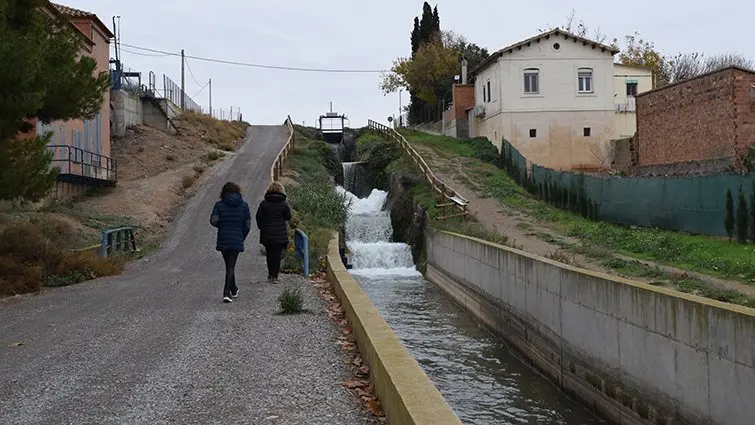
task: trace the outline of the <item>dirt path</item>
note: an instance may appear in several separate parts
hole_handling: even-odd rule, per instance
[[[551,229],[548,223],[541,222],[492,198],[485,196],[484,191],[465,170],[470,168],[472,161],[466,158],[454,157],[426,146],[416,143],[412,145],[431,167],[437,176],[456,190],[470,202],[469,209],[473,216],[489,231],[508,236],[510,246],[538,255],[594,271],[616,276],[623,276],[615,270],[602,266],[596,260],[564,248],[563,245],[582,246],[581,240],[562,235]],[[725,280],[660,264],[646,260],[642,260],[619,254],[609,253],[615,258],[630,262],[637,261],[646,266],[658,269],[667,274],[697,279],[713,286],[739,292],[749,297],[755,298],[755,286]],[[658,284],[658,279],[631,276],[632,280],[650,284]]]

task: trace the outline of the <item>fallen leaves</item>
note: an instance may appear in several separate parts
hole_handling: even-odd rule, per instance
[[[347,356],[346,362],[351,366],[352,377],[344,381],[343,385],[351,390],[360,400],[363,407],[377,418],[380,423],[385,423],[385,414],[375,393],[374,386],[370,381],[370,367],[365,364],[355,340],[353,330],[350,326],[344,310],[331,285],[323,272],[310,276],[310,281],[327,305],[326,309],[331,320],[341,329],[341,333],[337,338],[336,343],[340,346]]]

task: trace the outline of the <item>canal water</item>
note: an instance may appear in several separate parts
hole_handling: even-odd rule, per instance
[[[409,245],[390,242],[392,231],[389,213],[382,210],[387,196],[386,192],[374,189],[366,198],[360,198],[338,186],[337,191],[345,194],[352,204],[346,227],[347,245],[351,254],[352,274],[402,342],[410,351],[463,422],[475,425],[504,424],[558,424],[581,425],[606,424],[584,407],[566,397],[544,377],[523,363],[499,340],[480,328],[473,319],[415,270]]]

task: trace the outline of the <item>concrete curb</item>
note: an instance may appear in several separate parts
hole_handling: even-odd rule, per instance
[[[341,262],[338,247],[338,234],[334,233],[329,245],[327,260],[327,274],[334,287],[335,292],[341,302],[364,360],[369,365],[372,382],[390,425],[461,425],[462,423],[417,362],[403,345],[360,287]]]

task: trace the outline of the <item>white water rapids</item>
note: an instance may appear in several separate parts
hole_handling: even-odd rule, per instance
[[[346,225],[346,244],[350,253],[352,267],[351,274],[373,277],[380,276],[419,276],[420,274],[414,266],[410,248],[407,244],[390,242],[392,233],[392,228],[389,211],[382,211],[388,193],[374,188],[369,196],[361,199],[339,186],[335,189],[340,193],[345,195],[351,206]]]

